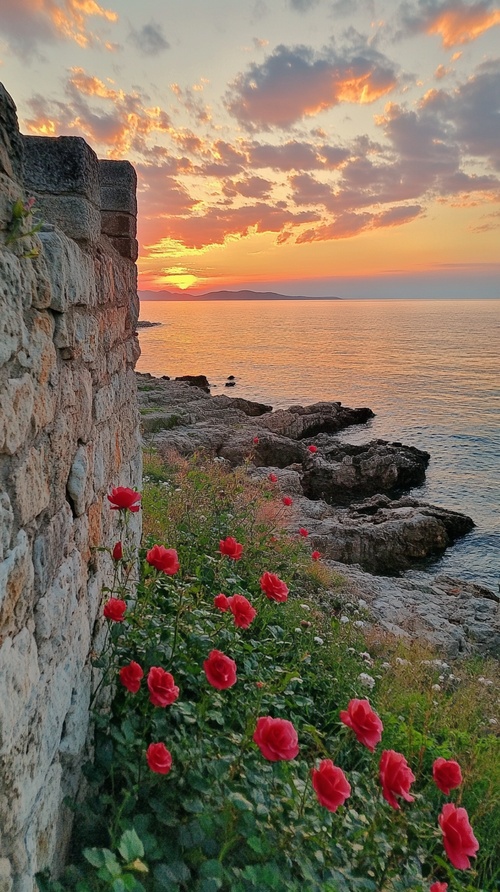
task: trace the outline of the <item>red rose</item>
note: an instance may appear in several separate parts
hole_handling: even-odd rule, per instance
[[[241,558],[243,550],[243,546],[232,537],[226,537],[225,541],[220,539],[219,548],[220,553],[229,557],[234,560],[237,560]]]
[[[408,802],[414,801],[414,797],[409,794],[410,785],[415,781],[415,777],[403,755],[392,750],[385,750],[382,754],[379,767],[379,775],[382,788],[382,793],[387,802],[395,809],[401,808],[395,797],[400,796]]]
[[[141,494],[127,487],[120,487],[113,488],[111,494],[107,495],[107,498],[111,504],[111,510],[129,510],[132,512],[136,512],[140,510],[140,505],[136,503],[139,503],[142,497]]]
[[[276,474],[272,473],[271,472],[268,476],[269,481],[273,483],[277,482],[278,478]]]
[[[112,556],[113,560],[118,561],[122,559],[123,555],[123,550],[121,540],[114,545],[112,552]]]
[[[149,671],[147,680],[147,684],[150,694],[150,702],[154,705],[160,707],[165,707],[175,702],[179,695],[179,688],[175,685],[173,676],[160,667],[152,667]]]
[[[317,451],[317,447],[313,444],[312,444],[308,446],[308,451],[312,454],[316,453]]]
[[[319,803],[332,812],[335,812],[345,801],[350,796],[351,788],[342,770],[334,765],[330,759],[322,760],[318,769],[313,768],[311,772],[312,780],[312,784],[317,796]]]
[[[443,882],[434,882],[430,888],[429,892],[447,892],[448,888],[448,884]]]
[[[127,606],[125,600],[114,598],[110,598],[106,603],[104,607],[104,616],[108,619],[115,622],[119,622],[123,621]]]
[[[282,499],[282,503],[286,506],[291,506],[293,502],[293,499],[289,496],[284,496]]]
[[[207,680],[214,687],[220,690],[224,690],[233,686],[237,682],[236,662],[218,650],[212,650],[207,659],[204,661],[203,666]]]
[[[163,572],[167,575],[173,575],[177,573],[180,568],[177,551],[174,549],[168,549],[160,545],[155,545],[146,553],[146,559],[149,564],[158,570]]]
[[[144,674],[143,670],[137,662],[133,661],[128,665],[121,668],[119,674],[120,682],[126,687],[128,691],[135,694],[139,691],[141,680]]]
[[[308,530],[304,528],[299,528],[299,535],[303,537],[307,537],[309,534]]]
[[[436,785],[445,795],[449,795],[451,790],[459,786],[462,782],[462,776],[459,764],[453,760],[446,760],[441,757],[436,759],[433,765],[433,778]]]
[[[270,600],[273,600],[279,602],[285,602],[287,599],[289,590],[287,586],[276,574],[265,572],[260,579],[260,585],[262,590]]]
[[[313,561],[316,561],[320,559],[321,557],[321,553],[318,551],[316,550],[312,552],[311,557]]]
[[[215,597],[213,602],[215,607],[220,610],[224,612],[228,610],[230,605],[229,600],[225,594],[221,593]]]
[[[299,751],[297,732],[291,722],[283,719],[268,716],[258,718],[256,728],[253,737],[263,756],[270,761],[290,760],[295,758]]]
[[[172,755],[163,743],[154,743],[149,745],[146,753],[146,757],[149,768],[155,773],[164,774],[168,774],[171,769],[172,763]]]
[[[258,445],[259,441],[259,439],[256,435],[253,439],[253,444]]]
[[[446,803],[443,808],[438,820],[443,834],[443,842],[446,853],[451,863],[458,869],[465,870],[471,867],[469,858],[476,856],[479,845],[471,827],[466,809],[462,807],[457,808],[453,803]]]
[[[340,720],[347,726],[353,730],[358,741],[365,746],[372,752],[380,741],[382,736],[383,726],[382,722],[378,716],[371,707],[368,700],[352,699],[348,705],[347,711],[340,711]]]
[[[228,599],[230,609],[234,617],[235,626],[242,628],[248,628],[257,614],[257,612],[245,596],[237,594]]]

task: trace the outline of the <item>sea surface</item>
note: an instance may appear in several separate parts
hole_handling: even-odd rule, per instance
[[[213,393],[240,396],[270,404],[275,408],[335,399],[350,407],[369,406],[377,415],[368,424],[352,427],[342,434],[343,440],[358,443],[377,438],[400,442],[430,451],[431,459],[425,484],[411,494],[430,503],[470,514],[477,527],[439,558],[412,572],[444,572],[482,583],[497,591],[500,581],[500,301],[376,300],[356,301],[282,300],[276,301],[142,302],[141,319],[163,323],[158,327],[140,330],[141,355],[137,369],[157,375],[207,374]],[[225,388],[227,376],[236,376],[236,387]]]

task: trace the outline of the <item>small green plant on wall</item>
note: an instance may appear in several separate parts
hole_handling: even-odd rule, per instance
[[[7,226],[6,245],[14,244],[22,239],[30,237],[40,231],[42,224],[41,219],[26,228],[27,221],[31,221],[35,205],[35,198],[31,197],[24,203],[20,197],[15,201],[12,207],[11,218]],[[28,258],[33,258],[39,256],[39,249],[35,248],[24,253],[21,257]]]

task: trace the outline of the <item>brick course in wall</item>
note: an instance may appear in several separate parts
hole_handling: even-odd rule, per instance
[[[83,139],[28,137],[20,135],[13,101],[0,84],[0,892],[35,892],[34,873],[48,866],[58,869],[64,860],[72,819],[62,800],[78,793],[81,766],[88,750],[89,723],[88,704],[96,677],[88,654],[102,642],[101,590],[110,581],[111,561],[107,554],[92,550],[97,545],[112,546],[116,540],[117,518],[107,505],[106,494],[115,485],[141,486],[141,456],[134,366],[139,354],[136,327],[139,307],[136,274],[136,174],[129,162],[100,161]],[[38,234],[5,244],[14,201],[34,196],[44,225]],[[140,515],[132,516],[137,542],[140,535]]]

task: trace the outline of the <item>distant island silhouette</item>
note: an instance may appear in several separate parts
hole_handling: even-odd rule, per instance
[[[215,300],[341,300],[343,299],[335,296],[319,297],[295,296],[285,295],[272,292],[258,292],[250,290],[230,291],[224,290],[193,295],[178,292],[162,291],[138,291],[141,300],[148,301],[174,301],[179,300],[184,301]]]

